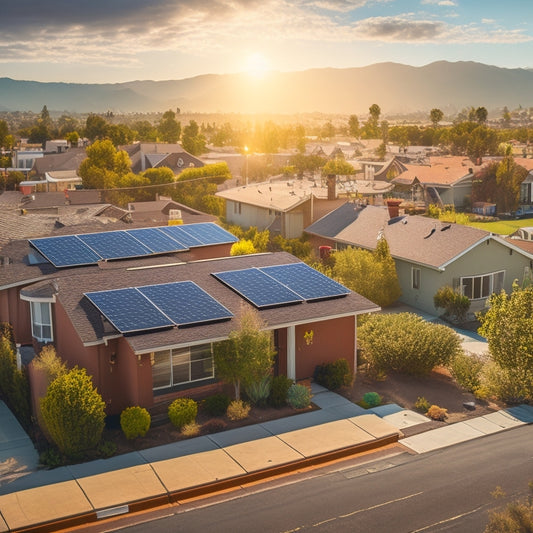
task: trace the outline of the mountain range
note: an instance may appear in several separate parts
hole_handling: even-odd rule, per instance
[[[490,111],[501,110],[505,105],[510,109],[533,106],[533,71],[525,68],[508,69],[474,62],[454,62],[440,61],[419,67],[395,63],[379,63],[363,67],[339,69],[321,68],[302,71],[270,73],[261,79],[242,74],[203,75],[185,79],[164,81],[137,81],[103,84],[49,83],[0,78],[0,111],[29,111],[40,112],[45,104],[49,111],[79,113],[112,111],[116,113],[145,112],[159,112],[178,108],[184,112],[207,113],[310,113],[315,112],[340,114],[367,113],[370,105],[377,103],[384,114],[407,114],[439,108],[449,115],[471,106],[483,106]]]

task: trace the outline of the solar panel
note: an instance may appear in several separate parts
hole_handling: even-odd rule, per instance
[[[127,233],[139,241],[154,253],[162,253],[180,251],[189,249],[185,245],[179,242],[159,229],[157,228],[139,228],[141,229],[126,230]]]
[[[85,295],[100,311],[115,328],[122,333],[131,333],[159,329],[174,326],[173,322],[158,309],[142,294],[135,288],[120,289],[85,293]]]
[[[216,224],[212,223],[197,223],[195,224],[191,224],[180,226],[183,231],[195,238],[203,244],[206,245],[221,244],[237,242],[239,240],[235,236]]]
[[[265,267],[261,267],[260,270],[277,281],[288,287],[307,301],[317,300],[340,297],[349,294],[351,291],[339,283],[304,263],[287,264]]]
[[[54,266],[59,267],[74,266],[92,264],[98,262],[101,258],[98,254],[86,245],[75,235],[62,236],[33,239],[29,240],[30,244]]]
[[[256,268],[249,268],[249,269],[221,272],[211,274],[232,289],[258,308],[264,308],[299,303],[303,302],[303,298],[290,289]]]
[[[179,225],[173,226],[166,226],[159,228],[162,232],[188,247],[190,248],[195,247],[201,246],[204,244],[193,236],[182,230],[183,226]]]
[[[113,259],[137,257],[151,254],[152,251],[125,231],[116,231],[86,234],[82,234],[78,236],[81,240],[97,253],[104,259]]]
[[[145,296],[177,325],[182,326],[230,319],[233,315],[230,311],[196,284],[189,281],[138,287],[139,291]]]

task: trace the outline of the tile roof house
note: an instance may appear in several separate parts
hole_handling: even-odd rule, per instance
[[[429,165],[404,164],[406,169],[391,181],[396,185],[407,186],[421,185],[425,191],[426,197],[426,202],[441,205],[451,205],[457,208],[461,208],[468,204],[472,193],[472,180],[476,173],[480,171],[483,165],[476,165],[469,159],[459,156],[439,156],[437,157],[429,157]]]
[[[1,254],[10,259],[0,266],[0,320],[13,324],[17,344],[32,345],[36,354],[44,343],[53,343],[59,356],[70,366],[79,365],[87,369],[107,405],[107,414],[118,414],[127,406],[140,405],[148,408],[177,396],[207,394],[220,389],[213,363],[212,344],[226,338],[236,327],[240,314],[247,308],[255,308],[271,333],[277,351],[275,372],[296,379],[311,377],[317,364],[345,357],[355,368],[357,315],[378,310],[377,305],[348,290],[325,299],[282,297],[287,287],[277,284],[265,291],[264,281],[247,288],[228,284],[224,277],[242,271],[269,278],[261,269],[281,265],[302,267],[318,273],[288,253],[281,253],[228,257],[234,237],[229,233],[227,241],[196,246],[181,251],[113,260],[98,260],[90,264],[59,266],[63,256],[54,256],[53,249],[58,241],[13,241],[2,249]],[[158,303],[158,308],[169,314],[154,325],[146,322],[156,310],[144,311],[145,301],[133,303],[120,299],[123,293],[137,297],[142,291],[157,290],[164,296],[172,288],[180,292],[185,285],[194,288],[195,296],[176,306],[174,297],[166,300],[175,313],[187,315],[184,320],[168,319],[173,315]],[[226,309],[224,315],[204,315],[205,308],[196,302],[200,290]],[[76,238],[88,243],[95,235],[80,235]],[[253,300],[266,295],[270,300],[265,304]],[[180,231],[191,231],[192,225],[182,225]],[[315,283],[309,283],[304,289],[315,289]],[[37,249],[51,258],[39,257]],[[113,307],[117,294],[121,303]],[[219,232],[228,233],[217,226]],[[309,330],[313,339],[309,342]]]
[[[439,314],[433,303],[433,296],[439,288],[446,285],[459,289],[471,299],[471,312],[482,310],[489,295],[502,289],[510,292],[514,279],[521,281],[528,275],[533,264],[533,256],[513,243],[480,229],[457,224],[446,224],[431,218],[405,215],[391,218],[387,208],[348,203],[305,229],[315,247],[328,246],[339,250],[349,246],[371,250],[375,250],[378,235],[384,235],[389,245],[391,255],[394,259],[402,293],[400,301],[432,314]]]

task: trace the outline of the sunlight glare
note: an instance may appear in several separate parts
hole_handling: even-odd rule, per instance
[[[248,56],[245,63],[245,70],[248,75],[254,78],[259,79],[264,78],[267,73],[269,69],[269,63],[266,57],[262,54],[256,52]]]

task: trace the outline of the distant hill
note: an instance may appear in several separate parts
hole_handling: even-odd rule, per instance
[[[180,80],[164,81],[134,81],[125,83],[105,84],[44,83],[0,78],[0,111],[40,111],[45,104],[50,111],[81,112],[155,112],[178,108],[185,112],[210,113],[214,112],[231,113],[308,113],[313,112],[351,114],[367,113],[370,105],[377,103],[385,114],[405,114],[439,108],[448,115],[469,106],[483,106],[490,110],[533,106],[533,71],[528,69],[508,69],[472,62],[452,62],[440,61],[421,67],[415,67],[394,63],[383,63],[357,68],[337,69],[325,68],[283,73],[272,73],[264,79],[253,79],[243,74],[205,75]]]

